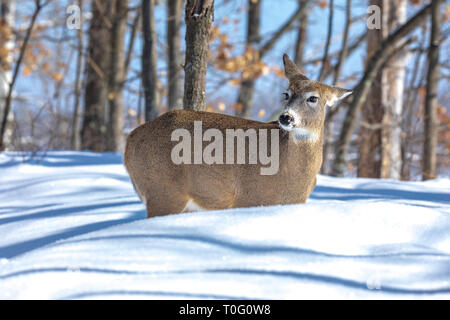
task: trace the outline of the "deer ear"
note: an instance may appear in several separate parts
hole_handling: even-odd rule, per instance
[[[287,54],[285,53],[283,56],[283,60],[285,72],[286,77],[290,80],[291,79],[296,75],[302,75],[302,73],[301,71],[295,63],[291,61]]]
[[[332,88],[331,86],[331,96],[327,102],[327,104],[330,108],[331,107],[335,106],[338,101],[343,99],[350,95],[354,91],[350,90],[341,88],[333,86]]]

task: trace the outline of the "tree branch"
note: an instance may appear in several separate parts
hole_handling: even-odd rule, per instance
[[[262,47],[258,50],[260,59],[271,50],[280,37],[287,31],[296,20],[298,20],[303,11],[301,6],[298,6],[298,7],[295,13],[276,31],[269,40],[268,39]]]
[[[328,63],[329,48],[331,40],[333,23],[334,9],[334,0],[330,0],[329,7],[329,12],[328,27],[326,43],[324,51],[324,55],[322,59],[321,69],[318,78],[318,82],[322,82],[324,78],[324,73]]]

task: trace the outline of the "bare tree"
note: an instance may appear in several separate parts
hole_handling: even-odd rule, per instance
[[[441,0],[434,0],[431,4],[431,31],[430,44],[428,54],[428,68],[424,119],[425,117],[424,135],[423,158],[422,179],[425,180],[436,178],[436,155],[437,137],[438,123],[437,110],[438,104],[437,97],[439,74],[439,50],[440,44],[441,12],[440,13]]]
[[[251,47],[255,50],[257,45],[261,40],[260,33],[260,26],[261,6],[262,0],[248,0],[247,26],[247,30],[246,45],[247,49]],[[250,110],[253,100],[253,95],[255,83],[255,79],[246,79],[242,81],[239,91],[237,100],[237,104],[241,106],[237,114],[242,117],[246,117],[250,116]],[[260,58],[256,56],[253,58],[257,59]]]
[[[339,138],[336,144],[336,156],[333,165],[332,174],[336,176],[342,176],[346,166],[346,157],[353,129],[355,125],[357,115],[366,99],[374,78],[385,61],[394,54],[395,54],[406,45],[412,42],[412,39],[406,41],[399,49],[396,45],[400,40],[404,38],[424,22],[431,10],[431,3],[418,12],[404,24],[380,43],[376,52],[375,52],[367,65],[363,76],[354,90],[353,99],[348,108],[347,113],[342,126]]]
[[[186,40],[186,50],[184,70],[185,72],[184,91],[183,106],[186,109],[205,110],[206,106],[206,79],[207,57],[209,46],[209,37],[211,25],[214,18],[214,0],[187,0],[185,11],[186,33],[185,42]]]
[[[92,18],[89,30],[89,39],[86,68],[86,78],[84,104],[85,108],[83,118],[83,122],[81,135],[82,141],[82,148],[94,151],[100,152],[104,151],[107,131],[107,124],[105,116],[106,110],[108,91],[107,77],[110,64],[111,22],[112,7],[114,3],[111,1],[92,0]]]
[[[415,144],[415,133],[416,131],[414,117],[417,112],[416,107],[419,95],[419,91],[418,89],[425,77],[426,71],[426,63],[421,66],[420,62],[424,53],[422,49],[425,43],[426,38],[422,36],[418,45],[419,50],[417,50],[407,90],[403,111],[403,122],[402,131],[404,132],[402,144],[402,158],[401,179],[406,181],[411,179],[411,171],[413,160],[413,155]],[[425,24],[421,31],[426,32],[426,26]]]
[[[360,139],[358,157],[357,173],[358,177],[364,177],[379,178],[381,165],[380,161],[381,147],[381,123],[383,119],[383,88],[382,84],[383,78],[383,71],[379,70],[373,80],[370,90],[367,94],[366,102],[363,104],[364,111],[361,116],[363,124],[360,129]],[[370,0],[368,5],[376,5],[380,10],[383,20],[380,28],[370,29],[367,32],[367,64],[378,49],[379,45],[387,35],[387,30],[386,19],[389,13],[387,9],[385,0]]]
[[[172,110],[180,106],[182,102],[180,101],[181,87],[180,70],[181,72],[180,61],[181,48],[180,35],[181,15],[183,3],[183,0],[168,0],[167,3],[168,14],[167,29],[168,72],[168,109]]]
[[[403,94],[407,56],[404,52],[390,58],[384,68],[378,72],[365,105],[365,111],[362,116],[364,125],[361,129],[361,139],[358,162],[358,176],[363,177],[383,178],[400,179],[401,173],[401,117],[403,105]],[[406,14],[407,0],[401,0],[394,3],[390,1],[371,0],[370,4],[380,6],[382,13],[383,21],[381,29],[369,30],[367,49],[369,58],[377,49],[380,42],[406,21]],[[399,41],[395,46],[401,46],[403,41]]]
[[[16,1],[4,0],[0,0],[0,26],[4,29],[0,34],[0,47],[3,53],[0,56],[0,119],[3,119],[6,103],[5,103],[12,77],[12,67],[14,43],[15,39],[13,30],[15,19]],[[9,130],[5,127],[5,133],[3,139],[4,148],[8,147],[11,144]],[[13,114],[11,111],[7,117],[6,127],[12,122],[11,118]]]
[[[384,109],[382,125],[381,154],[381,163],[380,178],[401,179],[401,165],[402,161],[401,152],[402,131],[401,124],[401,120],[403,105],[403,95],[406,70],[406,65],[408,58],[408,54],[403,51],[389,60],[386,66],[383,70],[383,91],[386,91],[382,96]],[[399,0],[394,3],[388,0],[387,4],[389,13],[387,26],[390,33],[401,25],[406,22],[407,0]],[[401,41],[396,46],[402,46]]]
[[[12,95],[13,91],[21,66],[26,49],[38,16],[43,7],[47,5],[48,1],[35,0],[34,2],[35,6],[30,22],[27,28],[25,36],[21,46],[18,59],[15,65],[14,69],[5,100],[2,117],[0,125],[0,151],[4,150],[5,146],[4,140],[5,136],[6,128],[9,115],[11,109]],[[2,7],[2,13],[4,8]]]
[[[77,42],[78,47],[77,54],[77,61],[75,78],[74,99],[74,106],[72,120],[71,146],[71,149],[75,150],[79,150],[81,146],[80,143],[80,134],[79,130],[80,120],[80,114],[79,109],[81,94],[81,89],[82,83],[81,78],[83,58],[83,31],[81,27],[77,29]],[[78,5],[80,9],[80,17],[83,17],[83,0],[78,0]]]
[[[337,85],[340,77],[343,64],[348,55],[348,44],[350,28],[352,21],[351,9],[352,5],[352,0],[346,0],[346,19],[342,41],[342,45],[341,48],[336,65],[334,68],[333,81],[333,85]],[[330,158],[329,154],[330,146],[332,145],[333,119],[338,110],[338,107],[327,113],[324,128],[324,139],[323,156],[323,160],[321,169],[321,173],[326,173],[328,169],[328,165]],[[327,75],[325,73],[324,77]]]
[[[123,138],[123,85],[126,79],[125,66],[125,56],[124,47],[128,8],[128,0],[115,0],[112,9],[112,16],[110,62],[108,73],[108,116],[107,123],[108,133],[106,136],[106,147],[105,151],[119,152],[121,150]]]
[[[145,110],[145,120],[149,121],[158,116],[160,99],[157,87],[157,58],[156,45],[157,47],[154,14],[154,8],[155,4],[154,0],[142,0],[142,21],[143,35],[142,68],[142,80],[144,92]]]

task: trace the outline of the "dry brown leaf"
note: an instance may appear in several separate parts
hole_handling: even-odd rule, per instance
[[[32,69],[31,66],[27,65],[26,64],[23,68],[22,73],[25,76],[27,76],[31,74],[32,73]]]
[[[328,2],[326,1],[320,1],[319,3],[319,7],[322,9],[324,9],[328,6]]]
[[[218,110],[223,112],[223,110],[224,112],[226,108],[226,104],[223,102],[219,102],[217,106],[217,108]]]

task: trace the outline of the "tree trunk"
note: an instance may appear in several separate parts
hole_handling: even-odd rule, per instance
[[[145,110],[145,121],[149,121],[157,117],[159,113],[159,94],[157,88],[157,53],[156,48],[157,44],[154,15],[154,7],[155,5],[154,0],[142,0],[142,15],[143,37],[142,68],[142,80],[144,92]]]
[[[80,131],[79,133],[80,119],[79,109],[81,94],[81,80],[83,57],[83,37],[82,22],[79,29],[77,29],[78,50],[77,55],[77,61],[75,78],[74,103],[74,107],[72,119],[71,147],[72,150],[80,150]],[[80,9],[80,16],[82,20],[83,14],[83,10],[82,12],[83,4],[83,0],[78,0],[78,5]]]
[[[184,70],[185,72],[184,90],[183,107],[186,109],[201,110],[206,110],[206,80],[207,58],[209,47],[209,37],[211,25],[214,18],[214,0],[187,0],[185,12],[186,32],[185,40],[186,42],[186,50]]]
[[[358,177],[384,178],[400,179],[401,167],[401,118],[403,102],[403,92],[405,76],[406,54],[399,54],[390,59],[387,65],[377,75],[368,98],[362,118],[363,124],[360,135],[361,139],[358,162]],[[369,5],[377,5],[381,8],[382,16],[382,29],[369,30],[368,45],[368,58],[378,49],[378,44],[393,31],[406,22],[406,0],[400,0],[394,4],[390,1],[382,0],[372,0]],[[398,47],[402,45],[401,40],[394,46]]]
[[[19,55],[12,74],[11,80],[9,83],[7,93],[5,99],[4,107],[0,125],[0,151],[3,151],[5,148],[5,140],[7,129],[7,123],[9,118],[10,110],[11,112],[12,97],[14,86],[18,77],[21,66],[25,53],[29,41],[38,16],[42,8],[50,2],[46,2],[42,3],[41,0],[34,0],[35,7],[26,31],[26,33],[20,49]],[[5,10],[3,6],[1,11],[6,13],[6,8]]]
[[[110,66],[111,34],[111,16],[113,1],[106,1],[92,0],[92,18],[89,30],[89,39],[86,72],[85,99],[84,103],[85,107],[81,136],[82,142],[82,149],[87,149],[92,151],[101,152],[105,150],[107,130],[106,115],[106,106],[108,102],[108,84],[107,79]]]
[[[261,4],[262,0],[249,0],[248,3],[247,28],[246,48],[253,47],[256,51],[256,47],[260,40],[260,22]],[[253,101],[254,89],[255,83],[255,79],[247,79],[242,82],[238,93],[237,104],[241,108],[237,110],[237,115],[241,117],[249,117],[251,112],[251,108]],[[257,60],[260,57],[256,57]]]
[[[382,124],[381,159],[381,167],[380,178],[401,179],[402,156],[401,149],[402,134],[401,121],[403,106],[403,97],[406,66],[408,55],[404,53],[401,53],[389,60],[388,64],[383,70],[383,105],[385,106]],[[385,2],[389,13],[388,18],[388,29],[390,33],[406,22],[407,0],[399,0],[394,3],[390,1]]]
[[[121,151],[123,139],[123,86],[126,79],[125,68],[125,54],[124,50],[126,25],[127,21],[128,5],[128,0],[113,0],[112,16],[110,65],[108,75],[108,121],[108,133],[106,137],[106,151],[117,152]]]
[[[363,125],[360,130],[360,140],[359,147],[358,168],[357,173],[358,177],[380,178],[381,128],[381,124],[383,117],[383,91],[382,80],[383,82],[382,70],[380,70],[374,79],[369,94],[368,92],[367,98],[362,115],[362,119]],[[377,50],[380,44],[387,35],[387,27],[385,22],[387,15],[386,0],[370,0],[368,5],[377,5],[380,9],[383,20],[381,25],[381,29],[369,29],[367,39],[367,64],[373,55]]]
[[[181,13],[183,5],[183,0],[168,0],[167,5],[168,12],[167,33],[168,57],[168,110],[172,110],[181,107],[182,102],[181,99],[181,85],[180,70],[181,72],[180,62],[181,46],[180,39],[181,17]]]
[[[427,83],[424,116],[425,121],[424,126],[424,135],[423,160],[422,179],[427,180],[436,178],[436,155],[437,137],[438,123],[437,110],[438,104],[437,97],[439,73],[439,45],[440,41],[441,15],[440,8],[441,0],[435,0],[432,2],[431,27],[430,45],[428,55],[428,64]]]
[[[4,54],[0,55],[0,119],[3,119],[6,106],[6,100],[8,93],[10,84],[12,80],[12,72],[13,52],[15,40],[13,30],[15,19],[16,2],[11,0],[0,0],[0,24],[3,31],[0,35],[0,47]],[[12,143],[12,133],[11,126],[13,114],[11,111],[6,117],[6,125],[3,140],[3,149],[7,149]]]

